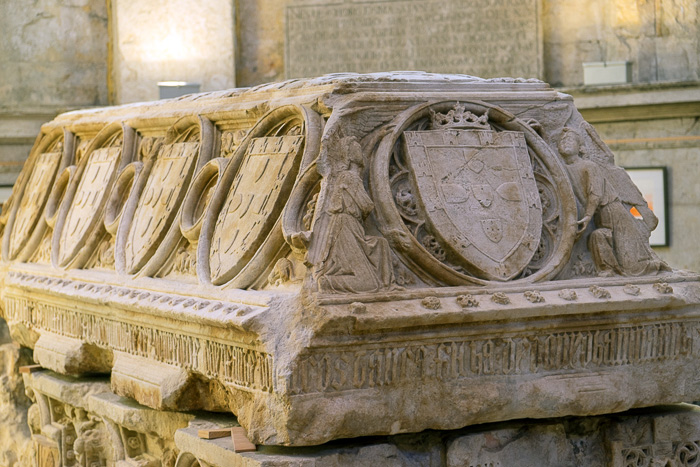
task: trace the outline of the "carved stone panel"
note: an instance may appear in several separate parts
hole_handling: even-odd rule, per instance
[[[58,210],[50,221],[54,226],[51,247],[52,262],[63,268],[83,268],[104,235],[103,218],[105,205],[120,166],[124,160],[130,158],[130,151],[125,149],[125,133],[130,133],[125,126],[114,123],[103,127],[87,145],[74,171],[70,167],[63,173],[57,184],[67,183],[67,187],[57,186],[52,201],[52,205],[60,202]],[[79,157],[77,153],[71,159]],[[80,147],[75,151],[81,151]]]
[[[97,378],[65,380],[47,371],[40,371],[25,378],[26,386],[41,408],[32,435],[36,451],[36,465],[43,467],[99,467],[116,466],[173,467],[176,448],[172,438],[175,430],[186,426],[192,415],[167,412],[160,412],[139,406],[110,392],[108,383]]]
[[[576,206],[571,187],[563,165],[547,144],[527,123],[512,116],[505,109],[477,102],[443,102],[409,109],[395,119],[391,133],[383,138],[373,162],[371,187],[377,206],[380,227],[409,265],[413,263],[420,265],[412,271],[428,280],[438,280],[456,284],[520,279],[531,281],[553,276],[564,267],[575,238],[574,222]]]
[[[127,273],[135,273],[148,261],[171,225],[184,196],[187,187],[185,183],[191,176],[197,156],[200,144],[196,142],[180,142],[163,145],[159,151],[135,211],[133,219],[126,241],[125,253],[126,261],[125,265]]]
[[[416,196],[424,209],[433,231],[440,236],[442,242],[467,261],[466,267],[472,267],[488,278],[502,280],[514,277],[530,262],[539,242],[542,220],[540,201],[523,133],[514,132],[497,132],[490,130],[433,130],[418,132],[405,132],[407,152],[416,188]]]
[[[36,461],[38,467],[62,467],[58,444],[41,435],[34,435],[34,440],[36,452]]]
[[[48,194],[46,187],[51,186],[60,163],[62,154],[58,152],[48,152],[39,155],[28,181],[12,226],[9,253],[10,259],[16,258],[20,251],[25,247],[34,228],[40,220]]]
[[[90,155],[84,169],[70,208],[65,219],[59,242],[61,248],[58,258],[59,264],[66,265],[77,253],[83,246],[87,235],[91,234],[91,229],[100,213],[100,208],[109,192],[110,182],[113,177],[121,151],[121,147],[107,147],[94,150]]]
[[[277,219],[288,194],[299,166],[301,151],[304,146],[304,135],[291,135],[258,137],[251,140],[247,148],[242,162],[236,174],[214,227],[209,255],[212,282],[219,285],[227,282],[235,276],[257,251]]]

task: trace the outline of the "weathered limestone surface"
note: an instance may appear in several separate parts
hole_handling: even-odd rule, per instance
[[[33,465],[32,441],[27,422],[27,411],[31,403],[25,394],[25,388],[19,370],[20,366],[32,363],[30,352],[11,341],[6,323],[0,319],[0,465],[10,467],[14,465]]]
[[[544,60],[547,65],[546,79],[555,86],[573,86],[583,84],[582,62],[588,62],[626,60],[632,63],[632,82],[638,83],[684,81],[695,81],[699,80],[698,31],[698,3],[692,0],[667,0],[651,2],[639,2],[635,0],[595,0],[587,2],[572,2],[552,0],[543,1],[542,21],[544,32]]]
[[[255,452],[236,452],[230,435],[215,439],[202,439],[198,434],[200,430],[221,429],[239,426],[232,416],[209,414],[205,416],[153,410],[111,393],[106,383],[96,379],[66,379],[48,371],[39,371],[24,377],[28,390],[35,402],[29,412],[38,464],[22,459],[18,465],[118,465],[264,467],[415,466],[427,467],[564,465],[569,466],[605,466],[656,465],[697,466],[700,434],[700,408],[687,403],[604,416],[504,422],[477,426],[451,431],[436,431],[338,441],[314,447],[284,447],[262,446]]]
[[[281,81],[285,79],[285,9],[290,0],[258,0],[237,3],[235,12],[236,18],[236,44],[238,52],[236,56],[236,86],[251,86],[266,82]]]
[[[161,466],[174,466],[178,451],[173,440],[175,431],[186,426],[193,415],[152,410],[109,392],[109,381],[103,378],[84,378],[79,380],[68,378],[45,371],[24,374],[24,380],[33,403],[28,412],[36,462],[21,465],[58,466],[80,465],[85,466],[128,465]]]
[[[158,82],[173,81],[197,82],[203,91],[224,89],[235,86],[235,51],[234,42],[235,32],[234,1],[220,0],[203,2],[188,0],[169,1],[159,0],[136,1],[111,1],[112,9],[113,36],[111,45],[113,49],[113,102],[124,103],[158,99]]]
[[[469,465],[532,465],[603,466],[660,465],[687,466],[697,465],[700,448],[696,440],[700,426],[698,406],[681,404],[642,411],[634,411],[615,416],[577,418],[547,422],[500,424],[484,429],[479,427],[464,435],[453,438],[446,444],[446,465],[450,467]]]
[[[65,107],[66,103],[83,106],[103,104],[107,102],[106,56],[107,46],[107,13],[105,3],[85,0],[70,0],[62,2],[30,2],[19,9],[13,2],[1,2],[0,7],[0,27],[3,39],[0,44],[0,109],[4,107],[23,109],[39,107]]]
[[[574,2],[562,0],[546,0],[535,2],[447,0],[443,2],[427,2],[418,0],[341,2],[326,0],[255,0],[237,3],[239,55],[237,65],[237,85],[246,86],[296,76],[310,76],[338,71],[387,71],[352,67],[384,62],[396,69],[419,69],[460,73],[488,74],[490,65],[472,57],[482,57],[483,50],[496,45],[520,49],[521,55],[510,55],[514,68],[524,57],[539,56],[545,66],[537,65],[538,74],[522,72],[519,76],[532,76],[544,79],[555,86],[578,86],[583,84],[583,62],[630,61],[632,68],[632,83],[695,81],[699,79],[698,48],[698,4],[692,0],[671,0],[640,2],[633,0]],[[466,10],[471,14],[455,27],[442,13],[451,12],[454,18]],[[303,51],[302,34],[312,38],[310,45],[320,41],[325,46]],[[454,50],[467,42],[475,44],[455,61]],[[424,21],[425,25],[401,35],[410,21]],[[405,21],[405,9],[412,8],[427,8]],[[330,48],[343,53],[317,56],[318,50]],[[420,46],[430,48],[430,57],[426,58],[419,53]],[[526,35],[518,35],[523,22],[531,26]],[[362,8],[376,13],[374,17],[358,15]],[[456,67],[463,63],[465,68],[436,68],[447,66],[450,57]],[[471,35],[476,30],[482,40],[474,43]],[[495,39],[490,33],[501,30],[507,31]],[[295,29],[294,23],[306,25],[306,29]],[[539,41],[531,35],[539,29]],[[387,49],[396,50],[394,55],[385,54]],[[362,33],[352,34],[351,25]],[[508,68],[499,68],[501,74],[507,74]],[[466,64],[467,54],[474,62]],[[489,28],[478,27],[488,22]],[[341,44],[339,38],[349,39]]]
[[[310,446],[338,439],[444,430],[513,419],[595,415],[700,399],[695,376],[700,369],[700,282],[697,274],[672,269],[649,249],[648,237],[658,221],[593,128],[581,117],[570,97],[537,80],[409,73],[338,75],[191,96],[176,100],[66,113],[44,126],[11,200],[2,211],[2,311],[16,342],[34,349],[34,359],[49,370],[66,375],[111,374],[110,391],[158,411],[231,412],[256,445]],[[643,215],[639,221],[630,214],[632,206]]]
[[[107,45],[109,41],[107,33],[107,11],[105,2],[91,2],[86,0],[26,2],[19,6],[16,2],[6,1],[0,2],[0,185],[12,185],[16,180],[42,124],[68,109],[107,104]]]

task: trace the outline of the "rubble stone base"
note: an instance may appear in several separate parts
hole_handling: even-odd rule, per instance
[[[25,394],[23,381],[19,373],[19,367],[33,363],[31,359],[31,351],[11,342],[8,329],[4,322],[0,319],[0,467],[8,467],[30,465],[34,463],[31,438],[27,421],[27,413],[31,402]]]
[[[477,466],[528,466],[532,465],[605,466],[651,465],[694,466],[700,462],[700,407],[690,404],[679,404],[635,410],[613,415],[535,420],[520,420],[473,426],[451,431],[425,431],[420,433],[339,440],[313,447],[257,446],[257,452],[236,453],[230,437],[208,440],[199,437],[198,430],[239,426],[235,417],[205,412],[183,413],[153,410],[111,393],[107,378],[67,378],[46,370],[22,374],[28,393],[35,403],[30,408],[22,397],[3,401],[2,417],[5,421],[0,430],[0,450],[3,454],[1,466],[46,465],[102,465],[141,465],[169,467],[243,466],[247,467],[376,466],[432,466],[436,467]],[[14,395],[22,385],[16,366],[3,365],[3,385],[14,384]],[[4,361],[21,362],[21,351],[12,343],[0,347]],[[28,443],[30,429],[33,444]]]

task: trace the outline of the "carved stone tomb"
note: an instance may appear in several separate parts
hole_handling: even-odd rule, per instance
[[[9,202],[2,208],[2,314],[15,341],[34,350],[35,362],[52,371],[27,378],[38,408],[35,438],[45,466],[51,458],[73,453],[76,465],[104,465],[104,458],[148,466],[149,458],[174,457],[171,435],[196,410],[234,414],[255,445],[315,446],[334,439],[454,429],[484,422],[617,413],[631,408],[700,400],[700,282],[697,274],[670,269],[649,247],[648,237],[658,221],[595,130],[583,120],[570,97],[537,80],[489,79],[424,73],[325,76],[159,102],[66,113],[43,126]],[[134,400],[175,426],[154,449],[150,434],[128,423],[127,407],[93,385],[81,400],[62,400],[55,381],[73,384],[61,376],[109,375],[109,392]],[[96,448],[111,438],[109,454]]]

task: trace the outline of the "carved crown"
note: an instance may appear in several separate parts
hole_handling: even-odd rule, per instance
[[[444,114],[430,110],[432,129],[465,129],[469,128],[480,129],[490,129],[488,122],[488,111],[479,116],[469,111],[461,104],[457,103],[454,108]]]

